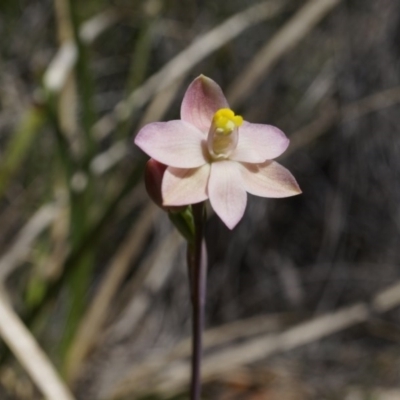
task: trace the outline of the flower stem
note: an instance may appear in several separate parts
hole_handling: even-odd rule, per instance
[[[202,333],[204,325],[205,304],[206,292],[207,260],[207,252],[204,239],[204,220],[205,214],[204,203],[201,203],[192,205],[195,230],[195,236],[193,242],[189,242],[188,247],[188,258],[189,278],[191,290],[193,317],[192,346],[192,372],[191,387],[190,391],[191,395],[190,400],[200,400],[201,392],[201,369],[202,347]]]

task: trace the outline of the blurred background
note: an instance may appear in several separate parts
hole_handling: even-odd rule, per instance
[[[389,400],[400,399],[400,81],[400,0],[230,0],[0,0],[0,336],[0,399],[41,399],[53,377],[46,378],[44,364],[56,369],[73,393],[51,399],[186,399],[189,374],[190,303],[185,262],[185,244],[164,213],[151,204],[143,187],[143,167],[147,157],[131,144],[133,136],[147,122],[179,118],[180,102],[188,84],[201,73],[219,82],[234,110],[249,121],[277,125],[291,138],[291,145],[279,161],[293,172],[304,194],[280,200],[250,197],[244,219],[230,232],[216,216],[209,213],[207,232],[209,266],[204,368],[204,399],[300,400],[304,399]],[[47,356],[22,346],[26,338],[36,340]]]

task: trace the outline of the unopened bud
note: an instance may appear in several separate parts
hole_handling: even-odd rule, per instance
[[[146,164],[145,169],[145,185],[147,192],[149,196],[155,204],[164,210],[168,212],[179,212],[184,210],[187,206],[167,206],[169,207],[163,206],[162,189],[162,180],[167,166],[151,158]]]

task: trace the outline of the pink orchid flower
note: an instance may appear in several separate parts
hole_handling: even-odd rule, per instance
[[[154,159],[168,166],[162,180],[163,206],[179,206],[193,204],[209,199],[212,207],[228,228],[233,229],[243,216],[247,201],[247,193],[263,197],[280,198],[300,194],[301,190],[292,174],[284,167],[272,160],[282,154],[288,146],[289,140],[282,131],[271,125],[249,123],[229,109],[228,103],[219,85],[211,79],[202,75],[192,82],[185,93],[181,106],[181,120],[151,123],[143,127],[135,138],[136,145]]]

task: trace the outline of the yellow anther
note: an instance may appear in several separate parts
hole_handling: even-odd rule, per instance
[[[213,123],[216,129],[221,133],[225,135],[229,134],[236,128],[241,126],[243,122],[243,118],[239,115],[235,115],[231,109],[227,108],[223,108],[218,110],[214,115],[213,119]]]

